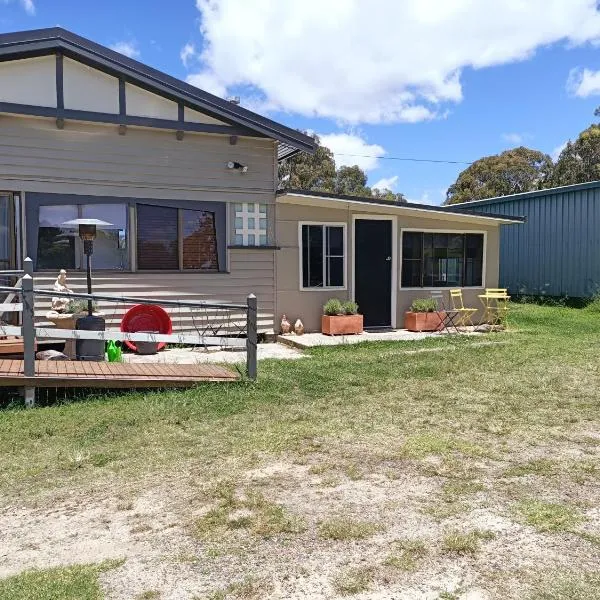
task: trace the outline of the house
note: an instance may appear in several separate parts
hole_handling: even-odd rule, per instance
[[[194,87],[61,28],[0,34],[0,268],[18,268],[26,255],[34,261],[36,287],[51,287],[59,268],[67,269],[72,290],[85,290],[84,257],[80,240],[61,223],[80,217],[98,218],[112,225],[100,231],[93,250],[94,290],[100,293],[156,298],[205,299],[241,302],[252,291],[258,296],[260,331],[275,330],[282,312],[305,319],[307,329],[318,329],[321,306],[329,296],[356,297],[368,325],[401,326],[401,315],[413,299],[432,287],[462,286],[472,304],[480,288],[497,285],[499,226],[521,220],[420,205],[408,205],[298,191],[277,192],[277,162],[301,151],[314,152],[314,141],[310,137]],[[182,308],[172,314],[179,328],[195,327],[198,316]],[[127,306],[104,306],[109,325],[117,323]],[[38,318],[50,307],[42,300],[36,307]]]
[[[470,209],[482,213],[499,213],[526,217],[526,224],[519,227],[501,227],[500,258],[500,285],[508,288],[512,294],[560,296],[587,298],[600,293],[600,180],[588,183],[571,185],[470,202],[464,205],[454,205],[461,210]]]
[[[276,254],[276,314],[284,314],[294,319],[299,315],[309,331],[319,330],[323,304],[330,298],[353,299],[358,303],[366,327],[403,327],[403,314],[415,299],[429,296],[431,291],[462,287],[465,304],[474,307],[482,307],[478,297],[486,287],[498,287],[499,238],[501,225],[514,225],[523,221],[521,217],[506,217],[494,214],[451,211],[444,207],[407,203],[398,203],[373,199],[298,190],[278,192],[276,207],[276,238],[279,249]]]

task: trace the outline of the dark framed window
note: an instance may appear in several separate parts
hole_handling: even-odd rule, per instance
[[[128,237],[128,208],[126,204],[113,203],[111,204],[58,204],[40,205],[37,232],[37,247],[36,268],[41,270],[50,269],[54,270],[58,269],[77,270],[84,269],[86,263],[82,244],[75,229],[62,227],[63,222],[79,218],[96,218],[111,224],[106,227],[98,227],[93,252],[93,265],[95,270],[125,270],[129,268],[127,247]]]
[[[345,226],[336,224],[301,224],[301,254],[302,258],[301,271],[301,288],[306,289],[331,288],[345,288],[345,249],[346,245]]]
[[[210,211],[183,209],[171,207],[137,204],[137,264],[139,270],[184,270],[219,271],[215,213]]]
[[[402,268],[401,287],[474,287],[481,286],[483,281],[483,260],[484,234],[475,234],[423,232],[415,232],[405,231],[402,236]]]

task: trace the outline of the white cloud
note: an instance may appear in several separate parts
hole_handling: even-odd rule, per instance
[[[422,193],[420,197],[416,198],[409,198],[406,200],[410,203],[425,204],[432,204],[430,197],[429,192],[426,191]]]
[[[19,3],[24,10],[31,16],[34,16],[36,13],[36,8],[33,0],[19,0]],[[9,4],[14,0],[0,0],[0,4],[5,4],[5,5]]]
[[[395,190],[399,177],[397,175],[387,178],[382,178],[371,186],[374,189],[383,190],[387,189],[393,191]]]
[[[502,134],[503,141],[504,140],[510,143],[510,144],[519,145],[523,142],[524,137],[522,134],[516,133],[506,133]]]
[[[561,153],[567,145],[568,141],[565,141],[565,142],[559,145],[552,150],[551,155],[552,160],[555,162],[557,161]]]
[[[29,15],[33,16],[36,12],[36,8],[34,3],[33,0],[20,0],[20,2],[23,8]]]
[[[218,78],[210,73],[206,72],[205,73],[201,73],[189,75],[186,79],[186,82],[216,96],[223,97],[227,95],[227,88],[222,84]]]
[[[571,70],[568,77],[566,86],[567,90],[571,95],[583,98],[593,95],[600,95],[600,71],[595,71],[585,68],[584,70],[578,67]]]
[[[136,43],[132,41],[120,41],[110,46],[111,49],[124,55],[130,58],[137,58],[140,56],[140,52],[138,48]]]
[[[182,49],[180,53],[180,57],[183,64],[187,69],[191,60],[197,56],[196,46],[192,43],[187,43]]]
[[[358,135],[347,133],[334,133],[330,134],[319,134],[320,142],[333,152],[337,167],[358,165],[363,170],[368,171],[377,168],[378,164],[377,158],[385,154],[385,149],[379,145],[375,144],[370,144]]]
[[[528,59],[538,48],[559,42],[572,46],[600,39],[600,16],[594,0],[528,0],[522,3],[511,0],[379,0],[375,3],[343,0],[280,0],[276,2],[269,0],[195,0],[201,15],[201,31],[205,44],[200,54],[202,65],[198,82],[208,80],[221,89],[251,86],[275,109],[313,117],[327,117],[350,123],[416,122],[443,116],[450,105],[462,100],[461,72],[466,68],[482,68]]]

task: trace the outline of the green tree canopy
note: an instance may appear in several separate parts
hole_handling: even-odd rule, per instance
[[[337,170],[334,191],[338,194],[361,196],[370,196],[371,192],[367,185],[367,177],[363,170],[357,165],[352,166],[342,166]]]
[[[279,163],[278,169],[279,187],[285,188],[320,191],[333,191],[336,179],[336,169],[333,154],[329,149],[321,145],[318,136],[312,135],[317,145],[316,151],[313,155],[303,152],[298,153],[292,157]]]
[[[552,187],[592,181],[600,179],[600,125],[593,124],[580,133],[575,142],[569,141],[560,154],[555,166],[551,182]],[[595,114],[599,113],[597,108]]]
[[[333,154],[329,149],[321,145],[319,137],[312,135],[318,145],[315,154],[299,153],[280,163],[278,168],[279,188],[310,190],[346,195],[367,197],[371,196],[390,201],[406,201],[402,194],[396,194],[390,190],[372,190],[367,185],[367,174],[357,165],[336,167]]]
[[[448,188],[447,193],[446,204],[453,204],[545,188],[552,176],[553,164],[551,157],[544,153],[521,146],[496,155],[484,157],[476,161],[460,173],[455,183]]]

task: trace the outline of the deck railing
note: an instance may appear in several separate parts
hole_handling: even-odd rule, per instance
[[[0,315],[5,312],[20,312],[22,316],[22,326],[0,325],[0,335],[14,335],[23,337],[24,375],[31,382],[35,377],[35,347],[37,338],[135,342],[140,341],[208,346],[218,346],[230,349],[246,349],[246,372],[249,379],[255,380],[257,376],[258,311],[256,295],[250,293],[245,304],[225,303],[202,301],[178,301],[162,299],[142,299],[133,297],[51,291],[34,288],[32,261],[27,257],[22,271],[0,271],[0,275],[22,276],[20,287],[0,286],[0,293],[7,293],[22,297],[20,302],[6,302],[0,305]],[[245,314],[245,323],[237,325],[237,335],[232,336],[230,327],[226,335],[218,335],[221,325],[214,328],[208,327],[204,332],[180,332],[169,334],[141,333],[133,333],[111,330],[97,331],[65,329],[35,326],[34,309],[36,296],[49,297],[79,298],[84,300],[179,307],[204,310],[226,311]],[[33,405],[35,386],[29,384],[25,389],[25,400],[27,405]]]

